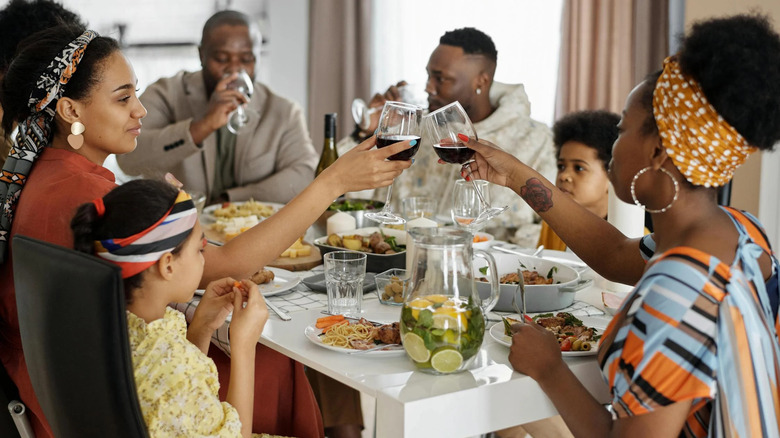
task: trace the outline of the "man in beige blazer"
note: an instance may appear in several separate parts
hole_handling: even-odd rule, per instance
[[[255,65],[259,54],[261,38],[257,24],[245,14],[233,11],[221,11],[212,16],[205,24],[199,49],[202,70],[197,72],[180,72],[171,78],[163,78],[148,87],[140,99],[148,111],[135,152],[116,157],[120,166],[127,174],[158,178],[169,171],[183,182],[185,189],[206,193],[209,202],[255,200],[284,203],[289,201],[312,181],[318,156],[311,142],[301,108],[296,104],[275,94],[266,86],[254,80]],[[254,82],[254,92],[248,101],[243,94],[228,85],[237,78],[239,69],[244,69]],[[245,104],[248,121],[235,135],[226,128],[228,116],[240,104]]]

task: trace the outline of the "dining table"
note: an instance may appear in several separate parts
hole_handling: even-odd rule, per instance
[[[484,341],[472,364],[463,372],[447,375],[433,375],[418,371],[403,350],[352,354],[325,348],[306,336],[305,332],[327,308],[327,297],[325,293],[312,290],[302,282],[277,293],[271,294],[265,299],[290,317],[284,321],[272,311],[259,342],[376,400],[375,437],[470,437],[554,416],[558,412],[534,379],[513,370],[508,358],[509,348],[489,334],[489,329],[501,320],[497,313],[488,313]],[[594,355],[563,358],[566,364],[592,395],[602,404],[608,404],[611,398]],[[608,324],[610,316],[604,313],[601,298],[604,281],[591,270],[585,269],[581,276],[594,279],[591,285],[577,292],[572,309],[574,314],[601,321],[603,328]],[[374,287],[363,295],[362,315],[371,321],[388,322],[399,321],[401,307],[380,303]],[[289,273],[302,279],[322,272],[322,265],[309,270]]]

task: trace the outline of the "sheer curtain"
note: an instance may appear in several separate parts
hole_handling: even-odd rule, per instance
[[[352,99],[357,96],[369,96],[369,83],[370,77],[369,66],[371,2],[359,0],[319,0],[310,2],[310,25],[308,121],[314,146],[320,151],[323,143],[324,113],[338,112],[337,137],[343,137],[349,134],[354,126],[350,110]]]
[[[620,113],[630,90],[646,75],[660,68],[668,46],[668,0],[566,0],[563,7],[561,53],[556,104],[556,119],[572,111],[591,109],[604,109]]]

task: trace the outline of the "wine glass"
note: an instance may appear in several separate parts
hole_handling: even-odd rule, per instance
[[[481,224],[474,224],[482,209],[481,202],[474,185],[463,179],[459,179],[455,183],[453,191],[453,196],[451,214],[453,222],[456,226],[463,228],[473,233],[481,228]],[[484,180],[478,180],[474,182],[485,197],[487,202],[489,202],[488,182]]]
[[[377,148],[382,148],[401,141],[416,140],[416,144],[410,148],[389,157],[388,160],[410,160],[418,151],[421,139],[420,126],[422,115],[422,107],[401,102],[386,101],[380,116],[376,142]],[[366,213],[365,217],[384,224],[404,224],[406,220],[391,211],[390,205],[392,190],[392,182],[387,191],[386,200],[382,209],[377,212]]]
[[[351,111],[354,121],[362,130],[368,129],[371,123],[370,116],[381,109],[377,107],[371,108],[367,104],[363,99],[357,98],[352,101]],[[423,107],[427,106],[427,99],[424,87],[416,84],[405,84],[397,87],[402,102]]]
[[[242,69],[238,71],[238,77],[233,81],[228,84],[227,88],[237,90],[245,96],[247,100],[253,95],[253,81],[245,70]],[[245,108],[245,104],[239,104],[237,108],[228,115],[227,129],[235,135],[247,123],[248,119]]]
[[[467,172],[480,202],[480,214],[469,224],[474,227],[480,225],[504,212],[509,207],[492,207],[486,200],[483,192],[473,178],[469,164],[475,161],[473,158],[475,151],[469,148],[458,138],[458,134],[462,134],[476,138],[478,137],[467,114],[459,103],[456,101],[426,115],[425,125],[429,135],[428,138],[432,139],[434,150],[440,159],[448,163],[461,164],[463,169]]]

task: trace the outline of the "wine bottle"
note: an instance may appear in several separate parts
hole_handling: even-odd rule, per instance
[[[337,160],[338,156],[336,148],[336,125],[337,113],[327,113],[325,116],[325,131],[324,142],[321,157],[316,169],[315,177]]]

